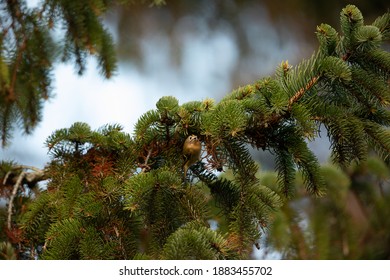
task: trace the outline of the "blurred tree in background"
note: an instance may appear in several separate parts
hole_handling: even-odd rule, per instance
[[[130,63],[138,62],[139,67],[146,67],[145,44],[157,42],[162,46],[168,45],[168,52],[161,48],[165,55],[169,56],[170,66],[180,69],[184,62],[186,49],[200,37],[203,44],[208,46],[213,37],[223,34],[232,39],[237,49],[238,54],[230,73],[231,89],[250,82],[262,76],[273,73],[275,63],[288,59],[291,63],[296,64],[303,58],[309,56],[318,43],[313,33],[313,27],[324,22],[334,26],[339,24],[338,17],[339,11],[348,4],[354,4],[364,11],[365,19],[371,23],[378,15],[389,8],[387,1],[339,1],[335,0],[325,1],[293,0],[294,1],[270,0],[257,1],[251,0],[181,1],[173,0],[164,5],[157,8],[147,9],[141,4],[137,4],[124,8],[120,6],[106,15],[107,22],[112,25],[117,35],[118,56],[122,59],[128,59]],[[217,92],[213,97],[221,98],[226,92]],[[150,37],[155,39],[147,42]]]
[[[367,161],[359,165],[355,164],[341,171],[337,166],[328,164],[321,167],[327,190],[327,195],[321,198],[314,198],[302,192],[297,192],[295,198],[283,206],[280,211],[276,213],[274,221],[266,237],[265,246],[269,254],[275,251],[280,253],[281,258],[290,259],[390,259],[390,243],[389,222],[386,218],[389,214],[390,209],[389,204],[390,173],[389,166],[376,157],[369,157]],[[272,187],[276,180],[276,174],[267,172],[262,178],[262,183]],[[299,189],[303,182],[298,178],[296,183]]]
[[[1,214],[1,258],[90,259],[135,259],[139,258],[186,259],[224,259],[249,258],[256,246],[267,252],[279,252],[283,258],[315,259],[320,258],[389,258],[389,232],[387,222],[389,187],[389,80],[390,59],[385,44],[389,37],[390,17],[388,13],[378,18],[385,8],[378,4],[361,6],[376,15],[363,17],[355,6],[340,7],[340,2],[327,1],[326,9],[303,0],[276,6],[278,1],[169,1],[168,5],[150,9],[138,4],[122,7],[114,1],[42,1],[42,6],[31,9],[22,1],[2,1],[1,82],[0,118],[3,144],[10,140],[14,126],[19,124],[28,133],[38,124],[44,100],[50,97],[50,74],[55,62],[72,60],[81,75],[84,71],[87,56],[96,56],[103,76],[109,78],[116,70],[116,53],[121,60],[127,59],[148,71],[154,67],[147,63],[145,38],[156,37],[156,43],[169,43],[169,61],[180,70],[192,36],[201,36],[204,44],[219,32],[227,32],[240,47],[235,67],[231,68],[232,86],[251,82],[224,96],[217,96],[219,102],[209,99],[181,104],[173,97],[161,97],[155,108],[140,117],[132,136],[122,131],[121,125],[109,125],[95,131],[84,123],[75,123],[72,127],[55,131],[45,142],[52,158],[44,170],[11,162],[1,162],[1,195],[7,199],[7,206]],[[310,30],[312,39],[316,19],[323,17],[318,11],[327,11],[327,17],[336,18],[328,12],[332,6],[342,11],[340,33],[325,23],[317,27],[318,50],[308,60],[283,61],[273,76],[258,80],[260,68],[267,68],[267,54],[262,52],[262,45],[275,38],[267,29],[274,25],[281,29],[277,39],[282,46],[287,38],[303,39],[292,30]],[[202,160],[190,168],[190,176],[183,175],[182,145],[186,137],[192,134],[198,135],[203,147]],[[320,135],[321,127],[326,127],[331,146],[331,158],[335,165],[321,167],[306,143]],[[276,174],[258,174],[259,167],[252,156],[250,146],[257,150],[269,151],[274,155]],[[65,31],[60,39],[51,31],[60,27]],[[215,176],[224,169],[232,170],[231,176]],[[310,196],[304,195],[299,185],[304,185]],[[374,151],[380,158],[366,158]],[[45,188],[38,185],[42,180],[48,180]],[[290,5],[303,8],[291,10]],[[276,10],[286,16],[277,16]]]

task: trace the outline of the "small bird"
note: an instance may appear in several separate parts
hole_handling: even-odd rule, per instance
[[[188,169],[191,165],[195,164],[200,159],[201,147],[201,143],[197,136],[195,135],[191,135],[189,136],[188,136],[184,143],[183,147],[184,165],[183,164],[184,172],[184,178],[186,177]]]

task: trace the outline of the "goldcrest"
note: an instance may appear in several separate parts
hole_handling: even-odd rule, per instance
[[[189,167],[199,161],[201,152],[201,143],[197,136],[195,135],[192,135],[188,136],[184,143],[183,148],[184,163],[183,167],[184,171],[184,177],[186,177],[187,173]]]

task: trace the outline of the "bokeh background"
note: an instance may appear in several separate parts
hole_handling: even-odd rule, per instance
[[[296,65],[303,59],[311,56],[318,46],[315,34],[317,24],[327,23],[339,30],[340,11],[348,4],[355,4],[362,12],[367,24],[390,9],[390,1],[378,0],[339,1],[335,0],[292,0],[288,1],[276,0],[166,0],[166,4],[158,7],[149,5],[151,1],[139,0],[127,6],[116,5],[104,15],[104,22],[111,32],[116,44],[118,60],[118,70],[113,78],[106,80],[99,72],[95,58],[89,58],[85,73],[80,77],[73,65],[58,62],[53,73],[53,97],[44,104],[43,120],[30,135],[25,135],[20,131],[16,131],[10,145],[0,149],[0,160],[12,160],[18,163],[43,168],[50,159],[44,144],[47,137],[57,129],[69,127],[75,122],[87,122],[94,130],[106,124],[117,123],[123,125],[125,131],[131,133],[138,118],[149,109],[153,109],[159,98],[166,95],[175,96],[181,103],[213,97],[217,101],[237,87],[245,85],[265,76],[272,75],[278,64],[288,59],[290,65]],[[376,250],[385,246],[381,242],[390,236],[387,223],[378,223],[378,227],[367,226],[367,219],[360,218],[360,208],[353,205],[355,197],[345,199],[362,222],[367,238],[364,242]],[[328,160],[329,145],[324,131],[321,138],[309,143],[322,164]],[[334,189],[347,189],[356,182],[328,167],[328,175],[335,179]],[[272,155],[259,151],[253,151],[255,157],[260,163],[262,170],[273,170]],[[338,213],[326,216],[320,212],[318,225],[320,233],[325,236],[322,224],[334,221],[344,221]],[[264,251],[255,250],[254,258],[282,258],[277,250]],[[339,232],[330,227],[328,233],[330,241],[340,239]],[[292,203],[298,209],[310,204],[305,197]],[[321,212],[324,206],[334,210],[334,204],[318,206],[318,201],[313,202]],[[305,229],[309,219],[304,215],[299,226]],[[40,4],[40,0],[27,0],[28,4],[32,7]],[[361,171],[356,171],[355,181],[361,181]],[[388,219],[386,207],[386,211],[378,212]],[[53,34],[63,32],[59,26]],[[341,200],[336,191],[334,201]],[[354,255],[350,256],[366,257],[370,254]],[[283,208],[287,214],[292,209]],[[338,258],[331,254],[324,257]]]
[[[75,121],[87,122],[94,130],[106,124],[120,123],[127,132],[132,132],[136,121],[144,112],[155,107],[156,100],[165,95],[175,96],[182,103],[193,100],[212,98],[217,100],[234,89],[264,76],[271,75],[278,64],[287,59],[292,66],[312,54],[318,47],[315,34],[316,26],[322,23],[327,23],[339,30],[339,15],[342,8],[349,4],[355,4],[363,13],[367,24],[389,9],[389,1],[344,1],[330,0],[322,1],[300,0],[285,1],[279,0],[247,1],[231,0],[167,0],[165,5],[157,7],[150,6],[148,1],[136,1],[128,6],[115,6],[105,14],[104,20],[115,40],[119,62],[117,75],[107,81],[99,74],[94,57],[88,60],[87,70],[83,76],[78,76],[72,65],[58,63],[53,74],[54,81],[53,90],[54,96],[44,106],[43,120],[30,136],[17,131],[10,145],[0,150],[1,160],[13,160],[19,163],[42,168],[49,160],[44,143],[46,138],[57,129],[71,126]],[[311,146],[322,162],[327,161],[329,144],[325,139],[314,141]],[[260,152],[255,155],[265,169],[272,168],[272,158]],[[40,0],[28,0],[30,6],[39,5]],[[54,32],[62,32],[60,28]]]

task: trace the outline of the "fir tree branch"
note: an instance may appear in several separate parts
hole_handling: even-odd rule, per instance
[[[267,128],[270,124],[276,124],[278,123],[291,113],[293,105],[294,104],[300,100],[304,95],[306,93],[315,86],[321,77],[321,75],[317,75],[317,76],[312,77],[306,85],[298,90],[293,96],[289,99],[287,109],[282,114],[276,113],[275,113],[270,117],[268,122],[266,124]],[[262,126],[256,130],[259,130],[264,129],[264,125],[260,125]]]
[[[8,101],[10,101],[11,102],[16,100],[15,91],[15,87],[17,76],[18,69],[21,62],[23,53],[26,48],[27,44],[27,40],[25,37],[22,43],[18,49],[18,52],[14,67],[12,75],[12,78],[9,90],[8,91]]]
[[[316,84],[320,77],[320,75],[314,77],[307,83],[305,87],[302,88],[292,96],[289,100],[288,111],[290,111],[293,104],[296,102],[308,91]]]
[[[28,38],[27,38],[24,25],[22,23],[22,12],[17,2],[15,1],[7,1],[8,8],[11,12],[11,18],[12,20],[9,27],[4,31],[4,35],[6,35],[9,29],[13,29],[13,34],[17,39],[17,34],[21,32],[23,39],[19,46],[17,50],[17,54],[13,71],[12,75],[12,79],[8,91],[8,95],[7,97],[8,101],[12,102],[16,100],[15,92],[14,88],[16,83],[18,69],[21,62],[23,53],[26,49],[27,45]],[[16,27],[16,22],[19,22],[21,31]],[[18,40],[16,40],[16,45],[18,45]]]

